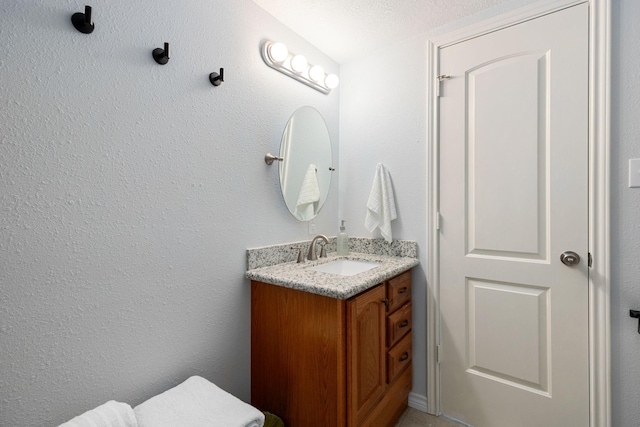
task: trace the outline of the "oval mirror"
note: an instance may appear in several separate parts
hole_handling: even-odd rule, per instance
[[[326,199],[330,185],[332,170],[332,154],[329,133],[324,119],[316,109],[308,106],[304,106],[296,110],[290,118],[286,126],[281,140],[280,155],[283,159],[279,164],[279,174],[282,194],[286,205],[293,216],[300,221],[308,221],[314,218],[321,209]]]

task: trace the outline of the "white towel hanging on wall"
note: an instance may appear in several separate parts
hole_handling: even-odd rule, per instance
[[[367,212],[365,220],[365,226],[368,231],[373,232],[377,227],[386,241],[390,243],[392,240],[391,222],[397,218],[397,214],[394,195],[390,175],[386,168],[382,163],[377,163],[376,170],[371,190],[367,204]]]

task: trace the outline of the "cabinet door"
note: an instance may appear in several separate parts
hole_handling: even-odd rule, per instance
[[[385,378],[386,366],[385,343],[385,318],[386,308],[383,302],[385,298],[385,285],[380,285],[347,301],[347,315],[348,341],[347,345],[348,363],[348,382],[347,386],[349,426],[355,427],[362,422],[384,393],[386,385]]]

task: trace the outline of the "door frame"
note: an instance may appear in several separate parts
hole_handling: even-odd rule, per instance
[[[440,341],[439,282],[439,230],[439,115],[436,88],[439,71],[438,53],[439,49],[582,3],[589,3],[589,213],[589,251],[592,256],[592,265],[589,276],[589,341],[590,427],[609,427],[611,422],[610,397],[610,224],[610,80],[611,0],[539,0],[529,5],[431,39],[427,40],[427,108],[427,164],[430,168],[427,185],[428,197],[427,222],[428,261],[427,276],[427,409],[430,414],[440,415],[440,378],[438,364],[438,345]]]

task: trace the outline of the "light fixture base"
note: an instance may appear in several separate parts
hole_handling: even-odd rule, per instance
[[[290,52],[288,58],[281,62],[275,62],[271,57],[269,53],[269,48],[276,43],[269,40],[264,40],[261,46],[261,55],[265,63],[270,67],[304,84],[325,94],[330,94],[331,89],[311,79],[308,75],[308,70],[298,73],[293,70],[290,65],[290,60],[296,55]]]

